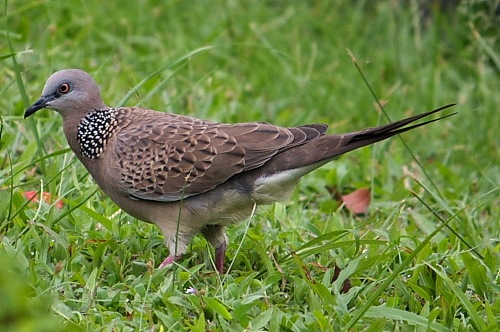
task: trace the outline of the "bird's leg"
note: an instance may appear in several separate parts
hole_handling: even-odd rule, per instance
[[[220,225],[206,225],[201,232],[202,234],[207,240],[215,249],[215,266],[218,272],[222,274],[224,273],[224,266],[225,254],[227,246],[227,238],[224,230],[224,226]]]
[[[187,244],[191,240],[193,236],[189,233],[180,233],[176,235],[171,233],[167,230],[164,234],[165,238],[165,243],[169,250],[169,256],[160,264],[158,268],[163,268],[177,261],[182,258],[187,249]]]
[[[224,266],[225,256],[227,245],[226,241],[224,239],[224,242],[219,245],[219,246],[215,248],[215,266],[217,270],[220,274],[224,274]]]

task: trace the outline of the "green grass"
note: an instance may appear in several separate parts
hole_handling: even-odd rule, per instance
[[[428,20],[417,17],[418,2],[371,1],[259,2],[220,1],[170,1],[154,5],[147,1],[125,2],[111,1],[4,1],[0,27],[0,240],[0,330],[5,331],[57,330],[122,331],[241,331],[339,331],[495,331],[499,326],[500,177],[499,142],[500,68],[499,31],[492,1],[464,1],[450,12],[434,11]],[[402,136],[411,151],[397,138],[351,153],[305,177],[288,203],[258,208],[249,221],[230,228],[227,258],[232,267],[227,276],[213,273],[212,250],[201,237],[195,238],[185,259],[172,269],[154,269],[168,253],[159,230],[122,213],[98,188],[67,147],[57,113],[41,110],[34,119],[23,120],[24,110],[39,96],[46,78],[57,69],[83,67],[100,83],[104,100],[110,105],[137,105],[225,122],[261,120],[287,126],[316,122],[329,123],[331,132],[349,131],[387,122],[346,50],[352,52],[361,71],[392,120],[457,101],[458,115]],[[361,187],[371,187],[372,203],[367,217],[352,216],[330,196],[328,186],[345,193]],[[36,190],[51,193],[52,201],[29,204],[23,193]],[[346,294],[340,291],[347,277],[353,286]],[[343,271],[334,282],[335,265]]]

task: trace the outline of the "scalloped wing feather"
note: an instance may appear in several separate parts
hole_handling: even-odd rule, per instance
[[[326,130],[326,125],[312,125],[288,129],[260,122],[233,124],[221,124],[178,115],[137,108],[118,108],[116,112],[119,125],[114,144],[114,153],[121,169],[121,189],[132,197],[140,199],[171,202],[206,192],[225,182],[236,174],[260,167],[276,154],[286,149],[302,144],[323,134]]]

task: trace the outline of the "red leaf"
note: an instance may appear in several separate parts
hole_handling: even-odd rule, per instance
[[[349,194],[341,196],[342,200],[346,207],[351,213],[356,214],[366,214],[368,210],[370,203],[370,188],[361,188]]]
[[[24,197],[32,202],[37,202],[39,201],[38,192],[34,191],[27,191],[23,193]],[[54,201],[53,196],[48,192],[44,192],[43,191],[42,196],[43,201],[50,204]],[[55,203],[55,207],[59,209],[63,208],[63,202],[59,200]]]

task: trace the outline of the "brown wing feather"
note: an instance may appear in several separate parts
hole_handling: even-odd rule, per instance
[[[119,128],[115,138],[114,151],[122,172],[121,184],[124,191],[135,198],[162,201],[175,201],[208,191],[223,183],[236,174],[262,166],[277,153],[322,135],[326,129],[326,125],[312,125],[288,129],[264,123],[221,124],[188,117],[137,108],[122,108],[116,110]]]

